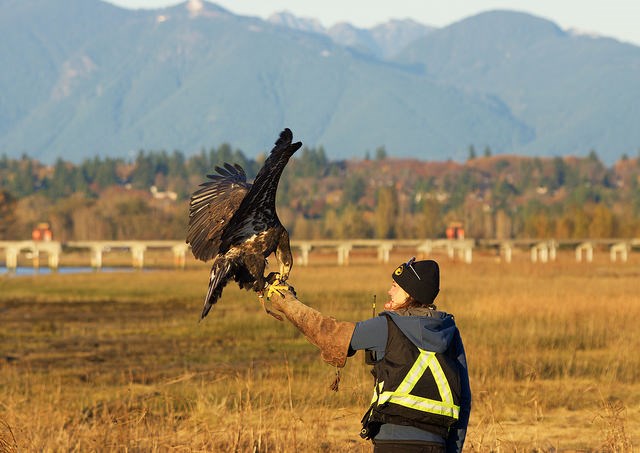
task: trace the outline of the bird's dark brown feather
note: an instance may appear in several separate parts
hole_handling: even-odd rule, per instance
[[[225,164],[224,168],[216,167],[217,174],[207,175],[208,181],[204,182],[193,194],[190,201],[189,214],[189,223],[186,242],[191,245],[193,256],[203,261],[207,261],[219,253],[221,239],[224,229],[237,210],[251,185],[246,182],[246,176],[244,170],[238,165]]]
[[[202,315],[202,319],[221,296],[223,287],[231,280],[237,281],[241,288],[261,291],[264,287],[266,258],[274,252],[281,263],[281,271],[285,280],[292,265],[288,233],[278,218],[275,206],[277,186],[284,168],[292,155],[303,145],[299,142],[292,143],[293,134],[286,128],[281,133],[270,154],[252,184],[247,183],[245,173],[241,166],[225,163],[223,167],[215,167],[216,174],[207,175],[209,181],[204,182],[193,194],[190,201],[187,240],[196,258],[205,261],[214,258],[209,281],[209,286]]]
[[[271,227],[281,225],[275,209],[276,193],[279,180],[282,173],[291,156],[302,146],[302,142],[292,143],[292,132],[286,128],[280,135],[264,164],[256,176],[251,188],[242,201],[236,212],[222,236],[221,250],[228,250],[232,245],[240,243],[248,239],[252,236]]]

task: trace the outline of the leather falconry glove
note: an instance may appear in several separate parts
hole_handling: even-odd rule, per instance
[[[318,311],[305,305],[297,299],[293,287],[283,282],[276,281],[267,288],[267,297],[274,308],[284,314],[289,321],[304,334],[308,341],[318,347],[321,351],[321,358],[330,365],[341,368],[345,366],[351,338],[356,325],[352,322],[337,321],[334,317],[325,316]]]

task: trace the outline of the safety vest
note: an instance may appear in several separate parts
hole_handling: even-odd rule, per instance
[[[374,438],[380,425],[386,423],[415,426],[446,438],[450,426],[458,420],[460,411],[460,400],[461,388],[458,366],[455,358],[456,353],[451,346],[445,353],[437,353],[418,348],[405,336],[388,314],[383,315],[387,317],[388,337],[384,358],[375,363],[372,371],[375,381],[373,396],[370,407],[363,419],[363,431],[360,435],[365,438]]]

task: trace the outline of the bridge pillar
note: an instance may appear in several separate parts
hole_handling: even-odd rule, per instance
[[[352,244],[348,244],[344,243],[346,244],[340,244],[337,249],[338,253],[338,265],[348,265],[349,263],[349,253],[352,248]]]
[[[309,262],[309,254],[312,248],[312,244],[304,242],[306,243],[304,243],[300,244],[301,256],[301,265],[304,266],[308,266]]]
[[[62,252],[62,247],[60,243],[56,242],[48,242],[38,246],[47,252],[47,262],[48,266],[51,271],[58,271],[60,255]]]
[[[505,262],[510,263],[511,263],[512,259],[512,244],[509,242],[502,242],[499,247],[500,247],[500,254],[505,257],[504,258]]]
[[[91,266],[95,269],[102,269],[102,264],[103,246],[96,244],[91,246],[91,256],[90,260]]]
[[[143,244],[134,244],[131,246],[132,260],[132,267],[142,269],[144,266],[144,253],[146,250],[146,246]]]
[[[465,245],[460,251],[461,258],[465,261],[464,262],[468,264],[472,263],[472,247],[468,246]]]
[[[552,241],[544,241],[539,243],[532,246],[531,251],[531,259],[533,263],[538,261],[545,263],[550,260],[555,261],[556,259],[556,253],[557,245],[555,241],[551,240]]]
[[[19,253],[19,249],[17,247],[7,246],[5,251],[6,261],[6,266],[9,271],[15,271],[17,268],[17,261]]]
[[[40,264],[40,255],[39,251],[35,246],[32,250],[32,265],[35,271],[39,270]]]
[[[59,257],[60,253],[57,251],[49,250],[48,255],[48,267],[52,270],[58,270],[59,266]]]
[[[447,242],[447,254],[450,259],[454,259],[455,257],[455,251],[452,243],[450,242],[451,241]]]
[[[392,250],[393,246],[390,242],[386,242],[381,244],[378,246],[377,255],[378,262],[389,263],[389,259],[390,251]]]
[[[187,243],[176,245],[172,247],[172,250],[174,258],[174,266],[181,269],[184,269],[186,264],[186,255],[189,248],[188,244]]]
[[[418,255],[422,257],[423,258],[427,258],[432,252],[432,250],[433,246],[432,241],[428,240],[420,244],[417,248]]]
[[[548,260],[548,258],[549,252],[547,247],[544,246],[540,248],[540,260],[543,262],[547,262]]]
[[[615,262],[617,258],[618,253],[622,262],[626,262],[628,258],[629,244],[625,242],[621,242],[611,246],[610,251],[610,261]]]
[[[555,240],[552,240],[548,242],[549,255],[549,259],[552,261],[556,261],[556,256],[557,244]]]
[[[593,244],[590,242],[586,242],[579,244],[576,248],[575,252],[576,256],[576,261],[581,263],[583,251],[585,255],[585,260],[589,263],[593,261]]]
[[[546,263],[549,257],[549,253],[548,246],[546,242],[542,242],[534,245],[531,249],[531,261],[535,263],[539,260],[541,262]]]

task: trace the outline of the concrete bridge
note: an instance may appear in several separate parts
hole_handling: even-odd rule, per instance
[[[555,261],[558,249],[563,248],[573,248],[577,262],[592,262],[595,248],[609,248],[610,261],[615,262],[619,260],[626,263],[629,254],[634,247],[640,247],[640,239],[609,238],[611,239],[575,239],[557,240],[553,239],[547,240],[534,239],[502,240],[478,240],[476,244],[480,247],[497,249],[500,256],[507,263],[511,262],[513,250],[517,248],[530,250],[531,262],[542,262]]]
[[[5,253],[5,264],[8,269],[16,269],[19,253],[26,252],[30,254],[34,268],[40,268],[40,258],[42,253],[46,253],[48,267],[52,269],[57,269],[59,265],[59,260],[62,250],[61,243],[53,241],[40,241],[26,240],[24,241],[0,241],[0,250],[4,249]]]
[[[457,259],[466,263],[472,262],[474,248],[478,247],[482,248],[495,249],[505,262],[511,262],[514,248],[529,250],[531,261],[544,263],[555,260],[558,248],[573,248],[577,261],[592,262],[595,249],[608,247],[611,261],[626,262],[632,249],[640,247],[640,239],[556,240],[525,239],[513,240],[433,239],[401,240],[352,239],[354,240],[291,240],[291,247],[294,253],[298,251],[300,255],[295,258],[299,265],[308,266],[311,252],[325,249],[336,252],[338,265],[349,265],[351,251],[358,249],[376,250],[378,262],[388,263],[391,250],[407,249],[407,256],[427,257],[435,252],[445,252],[450,259]],[[101,269],[103,265],[103,255],[114,250],[128,250],[131,254],[131,265],[135,268],[144,268],[145,251],[156,249],[163,249],[172,251],[175,267],[184,269],[189,247],[184,241],[158,240],[132,240],[130,241],[71,241],[63,244],[55,241],[0,241],[0,251],[4,249],[6,267],[10,270],[16,270],[19,254],[23,252],[29,253],[34,268],[39,268],[41,256],[46,253],[48,267],[54,270],[58,268],[63,248],[88,249],[90,253],[90,266],[96,269]]]
[[[19,253],[27,252],[32,260],[33,268],[38,268],[40,264],[40,257],[43,252],[48,255],[48,267],[53,270],[58,269],[61,255],[63,251],[62,245],[68,248],[90,249],[90,266],[96,269],[101,269],[103,264],[103,254],[115,250],[130,250],[132,259],[132,268],[144,268],[144,252],[150,249],[170,249],[173,253],[175,267],[185,268],[186,255],[190,247],[183,241],[159,241],[72,241],[62,244],[56,241],[0,241],[0,250],[5,249],[5,261],[7,269],[16,270]]]
[[[131,240],[133,241],[71,241],[63,244],[55,241],[45,242],[23,241],[0,241],[0,250],[5,249],[6,267],[10,270],[16,270],[18,254],[25,251],[30,253],[35,267],[39,267],[39,258],[41,251],[48,254],[48,264],[51,269],[57,269],[63,248],[86,249],[90,250],[90,266],[96,269],[102,269],[104,254],[116,250],[128,250],[131,254],[131,265],[135,268],[144,268],[145,252],[151,249],[167,249],[172,251],[175,267],[184,268],[189,247],[184,241],[157,240],[153,241]],[[355,249],[376,249],[378,261],[388,263],[390,252],[395,248],[406,248],[413,249],[412,253],[418,256],[425,256],[435,251],[445,251],[452,260],[457,257],[467,263],[472,261],[473,240],[388,240],[361,239],[359,240],[323,240],[291,241],[292,252],[299,251],[300,265],[309,265],[309,255],[312,250],[328,249],[336,251],[338,265],[349,265],[351,251]]]
[[[291,240],[291,248],[300,250],[301,256],[301,265],[305,266],[309,264],[309,255],[312,250],[325,249],[332,249],[337,251],[337,265],[348,265],[351,251],[355,249],[372,249],[377,251],[377,261],[388,264],[390,253],[393,249],[404,248],[413,249],[413,254],[417,256],[427,256],[436,251],[443,251],[452,259],[458,258],[467,263],[472,263],[472,253],[474,246],[474,240],[423,239],[419,240],[388,240],[366,239],[355,239],[351,240]]]
[[[144,267],[144,260],[145,252],[150,249],[168,249],[172,251],[174,259],[174,266],[184,269],[186,261],[186,255],[190,246],[183,241],[157,240],[150,240],[146,241],[138,240],[130,241],[70,241],[64,245],[72,248],[89,249],[91,253],[90,263],[92,268],[101,269],[103,260],[103,254],[115,250],[130,250],[132,258],[132,267],[140,269]]]

